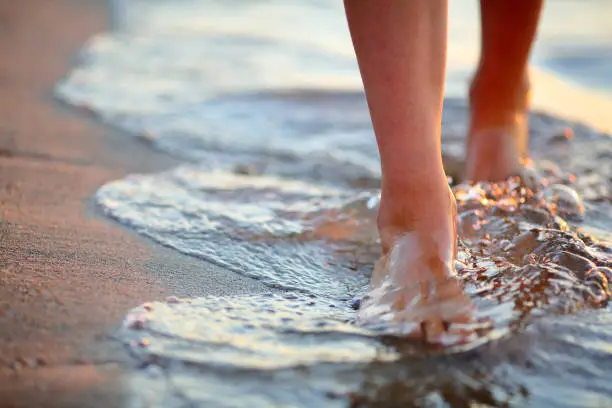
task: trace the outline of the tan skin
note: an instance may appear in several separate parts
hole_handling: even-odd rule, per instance
[[[419,320],[421,329],[415,334],[435,343],[455,323],[469,321],[469,300],[454,277],[453,264],[456,240],[456,202],[448,186],[442,163],[440,133],[446,54],[447,2],[443,0],[345,0],[345,10],[364,86],[381,159],[382,175],[381,203],[378,218],[378,227],[384,252],[371,280],[373,290],[387,277],[406,288],[394,304],[399,311],[415,297],[419,297],[418,304],[432,306],[450,300],[457,305],[455,315],[435,311],[435,307],[429,307],[424,315],[410,314],[408,318]],[[466,177],[475,180],[502,180],[519,170],[521,161],[527,154],[526,110],[529,104],[528,91],[527,64],[542,5],[540,0],[481,0],[482,52],[479,66],[470,90],[471,122],[468,138]],[[391,252],[406,259],[398,264],[389,261]],[[407,234],[414,238],[402,239]]]

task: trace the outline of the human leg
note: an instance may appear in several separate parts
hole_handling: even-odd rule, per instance
[[[372,289],[391,281],[396,296],[391,303],[399,315],[407,308],[429,311],[424,315],[410,314],[409,319],[421,322],[421,334],[433,342],[449,328],[449,322],[466,320],[465,310],[470,303],[454,276],[456,204],[447,182],[441,159],[440,134],[446,47],[446,26],[447,4],[442,0],[345,0],[345,7],[381,158],[382,174],[381,200],[378,221],[383,253],[372,278]],[[436,303],[452,300],[466,307],[455,308],[454,313],[436,313]]]
[[[470,90],[470,100],[471,110],[466,159],[466,178],[472,180],[483,180],[496,181],[503,180],[519,171],[522,162],[528,155],[528,140],[527,113],[529,106],[529,83],[527,69],[529,56],[535,36],[542,6],[543,0],[508,1],[504,0],[481,0],[481,55],[479,65]]]

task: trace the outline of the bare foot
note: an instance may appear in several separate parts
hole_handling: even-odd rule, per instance
[[[358,319],[366,327],[388,329],[395,334],[417,337],[431,343],[454,344],[469,341],[473,333],[469,325],[474,308],[469,298],[463,291],[460,282],[456,279],[453,266],[455,254],[456,238],[455,222],[456,216],[456,202],[447,184],[431,183],[421,189],[410,194],[390,196],[383,191],[379,216],[379,229],[384,252],[374,269],[369,293],[362,301]]]
[[[470,91],[471,117],[466,154],[466,169],[465,176],[468,180],[489,181],[502,181],[513,175],[518,175],[528,157],[528,112],[530,96],[529,91],[529,85],[527,79],[515,88],[502,91],[500,86],[481,80],[476,79]]]
[[[503,181],[512,176],[519,175],[523,166],[523,161],[527,158],[521,154],[517,145],[516,141],[523,137],[522,133],[526,132],[522,124],[518,124],[513,127],[509,127],[477,131],[469,136],[469,140],[466,152],[466,160],[465,177],[467,180],[480,181]],[[518,122],[523,119],[517,119]]]

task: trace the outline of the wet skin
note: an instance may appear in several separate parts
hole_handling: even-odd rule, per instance
[[[375,311],[384,306],[396,314],[396,319],[418,324],[410,333],[431,342],[440,342],[448,333],[470,335],[464,328],[469,319],[470,302],[454,276],[453,263],[456,245],[456,204],[445,175],[440,153],[440,132],[446,52],[447,2],[440,0],[397,0],[369,1],[345,0],[345,8],[381,158],[382,186],[378,225],[383,251],[372,278],[369,300],[363,304],[360,315],[366,324],[377,316]],[[471,118],[467,149],[466,177],[473,180],[502,180],[516,173],[527,155],[526,113],[529,101],[527,64],[542,5],[541,1],[521,2],[483,1],[481,5],[482,29],[482,56],[470,90]],[[450,302],[456,307],[442,307]]]

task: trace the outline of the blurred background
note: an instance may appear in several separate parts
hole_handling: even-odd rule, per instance
[[[345,19],[342,2],[338,0],[225,0],[110,0],[111,30],[92,39],[83,50],[80,63],[56,89],[59,99],[92,111],[105,122],[152,142],[155,146],[182,159],[201,162],[222,161],[218,151],[298,156],[314,152],[331,154],[376,174],[378,164],[359,74]],[[609,22],[612,15],[612,2],[605,0],[551,0],[546,3],[532,60],[533,107],[563,119],[587,123],[600,131],[612,131],[612,34]],[[463,101],[479,54],[480,28],[478,1],[450,1],[446,97]],[[461,114],[445,121],[444,128],[457,136],[465,134],[465,118]]]
[[[360,82],[341,2],[337,0],[288,0],[284,1],[232,0],[223,1],[203,0],[111,0],[112,19],[116,35],[123,38],[127,47],[102,41],[97,46],[115,48],[116,67],[107,79],[112,88],[141,88],[145,81],[157,91],[173,94],[191,90],[191,97],[197,99],[198,86],[204,81],[208,90],[276,89],[281,88],[360,89]],[[605,0],[551,0],[546,2],[537,42],[532,58],[536,106],[604,122],[603,107],[593,106],[602,103],[609,109],[612,91],[612,29],[609,22],[612,17],[612,2]],[[449,96],[464,96],[468,81],[478,57],[479,47],[478,1],[450,1],[449,18],[449,40],[446,89]],[[584,103],[575,103],[578,96],[590,106],[584,110]],[[558,100],[571,96],[572,102]]]

